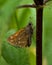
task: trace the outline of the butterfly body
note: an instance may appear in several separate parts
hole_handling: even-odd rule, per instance
[[[33,32],[32,24],[30,22],[26,27],[20,30],[14,34],[9,37],[8,40],[11,45],[21,47],[29,47],[31,44],[31,39]]]

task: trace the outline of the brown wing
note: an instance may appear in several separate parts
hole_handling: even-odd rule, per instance
[[[8,40],[10,43],[11,44],[15,46],[24,47],[26,47],[28,42],[29,35],[25,32],[28,32],[24,29],[23,29],[19,31],[13,35],[11,35],[8,39]]]
[[[15,46],[24,47],[30,46],[31,42],[31,38],[33,33],[32,25],[30,24],[28,24],[27,27],[24,28],[20,30],[14,34],[9,37],[8,40],[10,43],[11,44]]]
[[[17,46],[24,47],[28,46],[28,42],[29,36],[26,32],[25,30],[16,38],[16,42]]]

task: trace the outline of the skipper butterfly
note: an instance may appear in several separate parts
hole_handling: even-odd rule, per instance
[[[29,23],[27,26],[15,33],[8,38],[8,41],[11,45],[21,47],[29,47],[31,44],[31,40],[33,32],[32,23]]]

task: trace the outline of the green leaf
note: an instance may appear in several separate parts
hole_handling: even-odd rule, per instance
[[[17,49],[11,46],[6,43],[3,45],[3,49],[2,52],[3,50],[2,55],[7,62],[12,65],[22,65],[26,64],[29,65],[28,61],[25,60],[28,60],[28,55],[25,51],[24,49],[18,48]],[[7,53],[7,54],[6,55],[6,53]]]
[[[32,22],[33,26],[35,26],[36,25],[36,10],[31,8],[24,8],[24,9],[20,9],[16,11],[17,14],[16,16],[17,16],[17,19],[18,19],[17,23],[20,23],[18,24],[20,28],[19,29],[25,27],[29,22]],[[35,15],[34,12],[35,12]],[[31,17],[31,18],[30,18]],[[20,24],[21,24],[21,25]]]
[[[0,60],[0,65],[9,65],[2,56]]]
[[[8,64],[10,64],[10,65],[32,65],[31,62],[34,63],[34,61],[33,62],[32,61],[30,61],[30,58],[29,57],[31,57],[31,60],[34,60],[36,58],[33,56],[33,54],[29,56],[29,54],[31,54],[31,53],[29,53],[28,48],[16,48],[10,45],[8,43],[5,42],[3,43],[2,55],[3,57],[7,61]],[[34,59],[32,59],[32,58],[34,58]],[[33,56],[33,57],[32,56]],[[34,64],[33,65],[34,65]]]
[[[2,7],[2,8],[0,8],[0,49],[1,49],[1,43],[2,43],[2,40],[4,38],[4,35],[5,35],[8,28],[8,21],[9,21],[11,15],[14,13],[15,10],[16,10],[16,6],[19,6],[22,0],[20,1],[20,0],[7,0],[5,3]],[[1,55],[1,52],[0,52],[0,55]],[[1,51],[1,50],[0,51]]]

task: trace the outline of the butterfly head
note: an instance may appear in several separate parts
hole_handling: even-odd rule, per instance
[[[32,23],[31,22],[27,25],[26,30],[29,31],[30,34],[33,34],[33,30]]]

